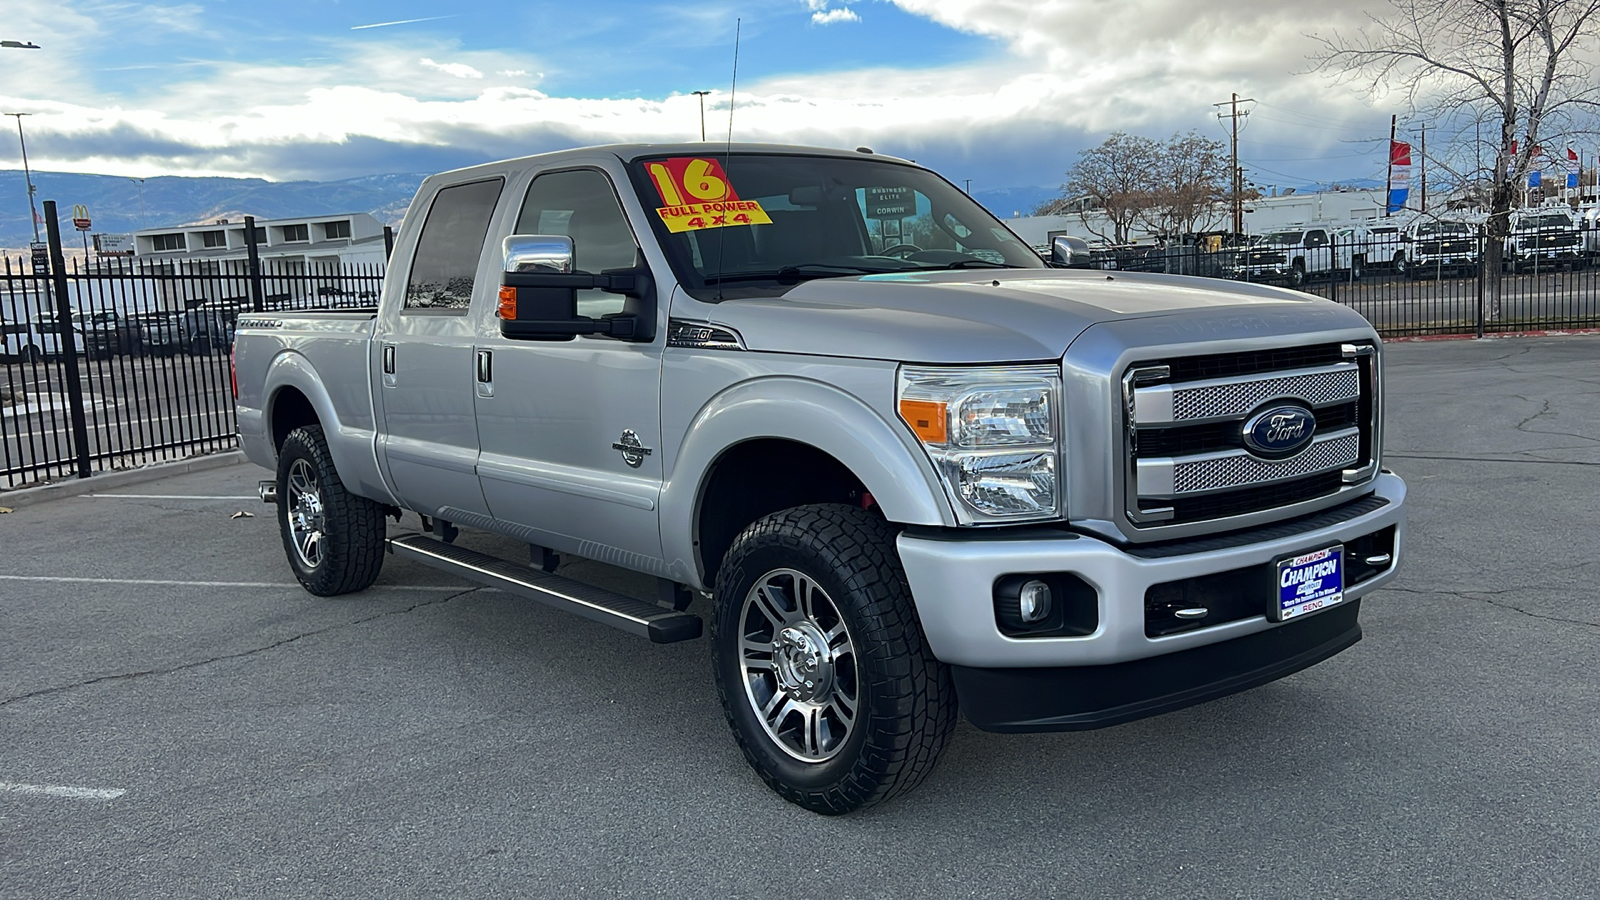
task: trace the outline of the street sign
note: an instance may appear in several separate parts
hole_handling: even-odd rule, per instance
[[[30,242],[31,260],[34,274],[44,274],[48,272],[49,264],[49,257],[48,244],[44,242]]]
[[[91,229],[91,221],[88,209],[86,205],[78,204],[73,207],[73,222],[77,230],[86,232]]]
[[[135,256],[135,244],[133,235],[125,233],[101,233],[92,236],[96,252],[101,256]]]

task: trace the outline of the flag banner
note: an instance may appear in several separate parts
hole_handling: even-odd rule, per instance
[[[1528,188],[1542,187],[1542,172],[1536,169],[1529,172],[1527,182]]]
[[[1411,148],[1409,142],[1391,141],[1390,156],[1390,187],[1386,212],[1391,214],[1405,208],[1408,197],[1411,166]]]
[[[1575,150],[1568,148],[1566,152],[1567,158],[1567,170],[1566,187],[1570,189],[1575,189],[1579,187],[1579,182],[1581,169],[1579,157]]]

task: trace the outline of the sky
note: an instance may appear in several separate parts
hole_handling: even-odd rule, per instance
[[[1189,0],[682,0],[670,4],[621,0],[426,3],[409,0],[207,0],[185,3],[0,0],[0,39],[36,42],[42,49],[0,49],[0,112],[25,112],[29,162],[35,169],[132,176],[217,175],[326,180],[396,172],[426,172],[568,147],[610,142],[699,140],[701,90],[706,90],[704,128],[715,141],[728,138],[736,32],[739,45],[733,139],[860,147],[916,160],[977,191],[1059,185],[1078,153],[1118,130],[1160,138],[1192,130],[1224,141],[1228,134],[1213,105],[1236,93],[1251,99],[1240,139],[1240,159],[1256,184],[1285,186],[1384,177],[1390,114],[1404,114],[1397,97],[1378,101],[1305,70],[1315,44],[1305,33],[1357,28],[1377,1]],[[0,167],[21,168],[16,141],[0,138]]]

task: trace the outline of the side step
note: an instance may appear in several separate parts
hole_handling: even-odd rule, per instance
[[[418,534],[411,534],[387,540],[388,552],[493,588],[542,603],[648,639],[655,643],[669,643],[700,637],[703,623],[699,616],[666,608],[455,545],[449,544]]]

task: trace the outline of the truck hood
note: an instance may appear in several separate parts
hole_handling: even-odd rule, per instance
[[[805,281],[779,297],[730,299],[717,304],[711,318],[738,331],[750,350],[914,362],[980,363],[1058,360],[1077,336],[1094,324],[1132,319],[1178,317],[1213,321],[1207,330],[1216,333],[1222,320],[1297,315],[1314,321],[1317,328],[1366,326],[1364,319],[1348,309],[1310,295],[1266,286],[1205,278],[1092,270],[962,270],[926,273],[899,273]]]

